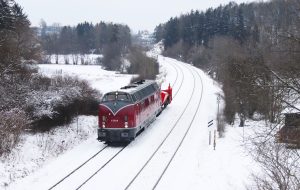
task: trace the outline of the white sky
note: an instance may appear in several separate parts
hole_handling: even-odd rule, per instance
[[[221,4],[226,4],[232,0],[156,0],[14,0],[24,8],[24,11],[28,16],[33,26],[38,26],[41,20],[44,19],[48,25],[55,23],[59,23],[62,25],[75,25],[81,22],[88,21],[88,22],[97,23],[102,21],[126,24],[134,31],[142,30],[147,29],[145,30],[153,31],[158,24],[163,23],[173,17],[190,12],[192,10],[205,10],[210,7],[216,7]],[[233,0],[238,3],[254,1],[252,0]]]

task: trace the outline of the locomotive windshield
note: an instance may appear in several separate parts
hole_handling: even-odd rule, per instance
[[[126,93],[122,92],[112,92],[108,93],[104,96],[102,100],[103,102],[112,101],[131,101],[130,95]]]

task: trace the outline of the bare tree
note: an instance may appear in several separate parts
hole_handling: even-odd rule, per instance
[[[155,79],[157,74],[159,73],[159,65],[157,61],[157,60],[154,59],[149,57],[142,51],[141,51],[139,47],[134,47],[132,48],[131,49],[128,58],[130,65],[127,69],[128,73],[133,74],[137,74],[139,75],[138,79]]]
[[[274,130],[271,134],[269,129],[261,133],[257,133],[253,138],[249,138],[249,152],[253,157],[255,161],[259,164],[260,170],[255,172],[252,176],[254,180],[252,187],[248,187],[249,189],[270,190],[298,190],[300,187],[300,152],[296,149],[287,149],[285,144],[276,143],[273,136],[275,131]]]

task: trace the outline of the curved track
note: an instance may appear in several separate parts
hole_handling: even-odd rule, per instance
[[[159,178],[156,182],[153,188],[154,190],[157,187],[163,176],[169,167],[174,158],[182,144],[191,128],[195,120],[195,118],[199,110],[203,95],[203,82],[201,77],[199,73],[197,72],[196,72],[199,78],[200,78],[201,84],[201,96],[199,102],[197,106],[197,109],[193,117],[193,118],[189,124],[189,126],[180,142],[170,160],[163,171]]]
[[[88,165],[91,161],[95,160],[99,157],[100,157],[107,152],[104,151],[107,151],[112,152],[106,148],[108,148],[107,144],[105,146],[101,148],[101,150],[97,152],[77,167],[73,170],[67,174],[56,183],[49,188],[49,190],[56,189],[60,189],[61,187],[59,186],[64,186],[63,183],[68,180],[72,182],[72,177],[75,173],[79,173],[82,168],[87,167],[89,167],[85,165]],[[94,173],[90,173],[86,179],[75,188],[79,189],[83,186],[90,180],[98,173],[108,164],[124,150],[128,145],[124,146],[119,148],[115,148],[117,149],[116,153],[113,154],[109,157],[102,163],[98,165],[102,165]],[[181,79],[179,84],[178,81],[179,76],[178,72],[178,68],[172,64],[169,64],[175,69],[176,73],[176,77],[171,86],[176,89],[176,90],[173,96],[173,99],[175,99],[183,84],[184,78],[184,76],[182,71],[180,68]]]
[[[186,137],[193,123],[200,107],[200,106],[202,99],[203,89],[203,85],[201,77],[198,72],[196,72],[201,82],[201,93],[199,101],[198,101],[196,110],[193,115],[191,120],[188,125],[187,130],[183,131],[184,135],[177,146],[171,150],[175,150],[174,151],[171,157],[167,163],[165,165],[162,170],[161,174],[158,175],[158,179],[155,182],[152,189],[155,189],[164,175],[182,144]],[[154,157],[158,152],[161,148],[164,142],[166,141],[173,129],[179,125],[179,120],[182,119],[183,115],[186,111],[190,103],[191,103],[192,97],[194,97],[195,88],[196,84],[194,83],[193,91],[191,96],[190,97],[189,101],[180,117],[177,119],[172,129],[168,135],[164,140],[147,161],[125,188],[126,190],[129,189],[138,189],[138,187],[134,187],[134,182],[138,180],[139,176],[141,178],[140,181],[142,183],[145,183],[141,181],[145,179],[141,177],[142,173],[148,164],[152,161]],[[189,69],[194,78],[194,82],[195,80],[195,76],[193,72]],[[152,185],[148,184],[149,185],[150,185],[147,189]],[[145,173],[144,176],[146,175]]]
[[[153,158],[157,153],[158,151],[162,146],[173,131],[178,125],[179,120],[182,118],[187,109],[190,104],[195,91],[195,77],[193,73],[191,72],[194,79],[193,87],[191,95],[189,98],[188,102],[185,107],[181,114],[178,118],[173,125],[171,129],[167,135],[155,150],[152,154],[151,156],[143,166],[134,177],[129,183],[126,187],[125,189],[129,189],[129,188],[141,173]]]
[[[178,77],[179,79],[178,74],[178,69],[175,65],[174,67],[174,64],[168,63],[169,64],[174,68],[176,72],[176,76],[175,80],[171,86],[173,86],[171,87],[177,91],[173,94],[173,98],[175,98],[180,90],[182,86],[184,79],[184,75],[181,69],[180,68],[180,73],[182,77],[181,81],[178,88],[176,88],[174,87],[177,82]]]

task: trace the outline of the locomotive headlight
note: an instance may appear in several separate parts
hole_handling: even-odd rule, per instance
[[[125,128],[128,128],[128,116],[126,114],[124,117],[125,124]]]
[[[102,116],[102,128],[105,128],[106,116]]]

